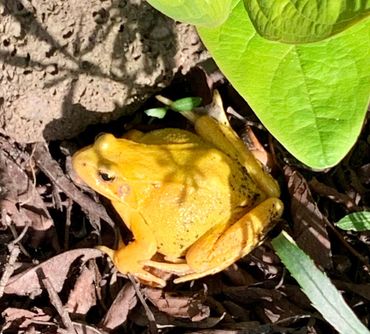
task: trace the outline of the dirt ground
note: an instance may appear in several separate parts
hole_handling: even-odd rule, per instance
[[[88,124],[107,122],[137,109],[148,97],[169,84],[175,73],[179,71],[186,73],[190,67],[208,57],[193,28],[184,24],[178,24],[155,11],[145,1],[135,0],[96,0],[62,1],[54,0],[46,1],[13,0],[0,2],[0,132],[20,142],[30,142],[70,138],[81,132]]]

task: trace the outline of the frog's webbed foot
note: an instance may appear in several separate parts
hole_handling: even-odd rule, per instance
[[[269,198],[251,210],[233,224],[227,227],[223,224],[217,225],[201,237],[188,251],[186,255],[186,259],[189,266],[193,271],[174,280],[174,283],[179,283],[199,278],[219,272],[225,269],[233,263],[250,252],[261,243],[266,233],[273,227],[272,221],[280,217],[283,210],[283,203],[277,198]]]
[[[119,253],[125,248],[123,247],[116,251],[105,246],[98,246],[97,248],[109,256],[115,265],[119,272],[123,274],[131,274],[135,277],[141,281],[145,282],[147,284],[162,287],[166,286],[166,281],[161,278],[154,275],[143,268],[145,264],[140,264],[129,261],[122,261],[119,257]]]

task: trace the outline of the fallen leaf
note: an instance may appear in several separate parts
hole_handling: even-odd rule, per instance
[[[7,294],[15,294],[19,296],[36,296],[42,293],[43,289],[40,283],[39,271],[43,272],[44,276],[48,278],[52,283],[54,288],[57,292],[60,292],[71,266],[73,262],[80,260],[83,264],[90,259],[102,256],[101,251],[94,249],[76,249],[59,254],[36,266],[29,269],[10,278],[5,288],[4,292]]]
[[[143,292],[145,295],[160,311],[165,313],[176,318],[188,318],[194,321],[200,321],[210,316],[210,310],[208,306],[204,305],[205,298],[206,298],[205,294],[198,294],[194,293],[185,295],[181,295],[180,293],[175,293],[165,292],[161,289],[149,288],[144,288]]]
[[[307,312],[291,302],[282,291],[257,287],[224,287],[224,294],[235,303],[242,305],[248,305],[252,304],[254,311],[258,313],[260,317],[264,318],[265,321],[270,322],[275,322],[279,320],[300,315],[307,314]]]
[[[17,227],[23,227],[28,223],[30,227],[31,240],[30,245],[35,248],[39,246],[45,239],[50,240],[55,250],[59,250],[59,248],[53,222],[43,200],[39,194],[33,182],[25,171],[24,163],[21,165],[4,152],[0,152],[0,170],[2,170],[2,178],[7,179],[4,194],[0,201],[0,207],[8,216],[13,224]],[[12,146],[9,150],[14,150],[17,148]],[[7,143],[2,143],[1,147]]]
[[[33,308],[32,311],[24,309],[10,307],[5,309],[1,314],[5,323],[1,329],[3,331],[12,328],[16,330],[21,329],[27,328],[27,327],[35,322],[43,322],[50,321],[51,316],[47,314],[41,309],[37,308]]]
[[[92,326],[85,324],[81,323],[73,322],[73,327],[75,331],[76,332],[72,334],[107,334],[107,332],[103,331],[100,330]],[[60,334],[60,329],[59,332]],[[71,333],[66,333],[69,334]]]
[[[312,196],[307,182],[299,172],[288,166],[283,169],[287,182],[289,192],[291,196],[291,213],[293,221],[293,229],[294,239],[301,249],[302,249],[314,260],[316,264],[326,269],[331,269],[333,265],[331,255],[331,246],[326,227],[328,223],[327,220],[320,211]]]
[[[320,195],[328,198],[332,200],[337,203],[344,205],[347,209],[351,211],[356,210],[356,211],[360,210],[360,209],[352,198],[345,194],[338,192],[335,188],[328,186],[325,184],[320,182],[315,178],[313,178],[309,183],[310,188],[316,193]]]
[[[370,284],[356,284],[348,282],[335,280],[334,282],[333,282],[338,289],[350,291],[370,301]]]
[[[134,308],[137,303],[137,299],[133,285],[130,283],[126,283],[119,292],[99,326],[101,328],[108,330],[112,330],[124,323],[127,319],[128,314],[131,309]]]
[[[87,266],[83,266],[81,273],[77,279],[75,284],[72,290],[69,295],[68,300],[64,307],[69,313],[85,315],[89,310],[92,306],[96,305],[95,274],[95,270]]]
[[[165,327],[202,328],[211,328],[215,326],[219,323],[224,319],[225,313],[219,317],[214,317],[210,316],[201,321],[194,322],[189,319],[183,319],[175,318],[164,313],[153,307],[151,310],[153,312],[156,323],[158,327]],[[142,307],[139,308],[135,308],[130,315],[130,319],[140,326],[148,326],[148,320]]]

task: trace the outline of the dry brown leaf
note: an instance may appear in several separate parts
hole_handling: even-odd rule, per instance
[[[70,313],[85,315],[89,310],[92,306],[96,305],[96,295],[95,284],[96,278],[94,269],[87,266],[85,266],[77,279],[73,289],[70,293],[66,305],[63,307]]]
[[[316,264],[326,269],[331,269],[333,265],[331,255],[331,246],[326,227],[328,223],[326,217],[321,213],[312,196],[307,182],[299,172],[288,166],[284,167],[284,172],[287,182],[289,192],[291,196],[291,214],[293,221],[293,227],[294,239],[301,248],[314,260]]]
[[[9,279],[4,291],[7,294],[15,294],[21,296],[29,295],[34,296],[40,295],[43,289],[40,283],[40,272],[52,282],[54,288],[57,292],[61,291],[65,280],[70,269],[71,264],[79,259],[84,263],[90,259],[102,256],[101,250],[91,249],[87,249],[79,249],[68,251],[53,257],[46,261],[36,266],[14,276]]]
[[[344,205],[348,210],[352,211],[356,211],[360,210],[360,209],[352,198],[345,194],[338,192],[336,189],[325,184],[320,182],[315,178],[313,178],[309,183],[310,188],[316,193],[320,195],[321,196],[323,196],[327,197],[337,203]]]
[[[160,289],[150,288],[144,288],[143,292],[148,299],[161,311],[173,317],[178,318],[188,318],[194,321],[200,321],[210,316],[210,310],[208,306],[204,305],[205,298],[206,298],[205,294],[194,294],[182,295],[178,293],[174,293],[166,292]]]
[[[285,284],[280,288],[288,299],[302,309],[310,309],[311,307],[311,303],[308,298],[303,292],[299,286],[297,285],[287,284]]]
[[[256,279],[250,274],[246,271],[238,267],[238,266],[235,262],[234,264],[230,266],[225,270],[223,272],[224,275],[227,276],[233,286],[248,286],[252,284],[256,283]]]
[[[189,319],[181,319],[172,317],[162,312],[155,308],[151,308],[152,313],[153,312],[156,323],[158,327],[162,327],[195,328],[212,328],[222,321],[225,315],[224,314],[219,317],[208,317],[201,321],[194,322]],[[145,313],[142,307],[138,308],[135,308],[130,315],[130,320],[134,321],[137,325],[142,326],[148,326],[148,320]]]
[[[238,304],[245,305],[253,304],[256,312],[268,322],[274,322],[280,319],[290,317],[296,315],[307,314],[301,308],[292,303],[286,298],[285,294],[278,290],[260,288],[258,287],[225,287],[224,292],[231,300]]]
[[[73,326],[75,331],[76,332],[72,334],[107,334],[108,332],[101,330],[89,325],[81,323],[73,322]],[[71,333],[67,333],[65,334],[69,334]]]
[[[59,249],[54,228],[54,224],[51,218],[43,200],[39,194],[33,182],[24,170],[24,161],[22,166],[3,152],[0,152],[0,168],[2,171],[2,177],[6,182],[4,195],[0,202],[0,207],[5,213],[13,224],[18,227],[23,227],[28,223],[30,227],[31,239],[30,244],[34,247],[38,247],[41,242],[46,239],[52,240],[55,250]],[[3,220],[2,224],[6,224]]]
[[[369,184],[370,182],[370,163],[369,163],[362,166],[358,169],[358,176],[360,180],[363,184]]]
[[[229,315],[230,314],[232,318],[232,319],[238,322],[245,322],[250,321],[250,311],[244,308],[236,303],[233,302],[228,300],[224,300],[226,301],[223,301],[223,305],[226,309]]]
[[[335,280],[337,281],[334,281],[335,286],[339,289],[348,290],[368,300],[370,300],[370,284],[358,284]]]
[[[47,314],[41,309],[37,308],[33,308],[32,311],[24,309],[16,308],[8,307],[10,308],[5,309],[1,314],[5,322],[3,328],[2,326],[2,331],[6,330],[10,328],[19,329],[24,329],[31,325],[32,323],[37,322],[46,322],[51,320],[51,316]]]
[[[115,299],[103,319],[99,327],[109,330],[112,330],[124,323],[127,319],[128,314],[131,309],[134,308],[137,303],[137,299],[133,285],[130,283],[126,283],[117,295]]]

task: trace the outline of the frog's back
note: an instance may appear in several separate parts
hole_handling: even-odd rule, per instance
[[[176,144],[162,144],[161,164],[163,174],[158,182],[154,182],[145,189],[145,195],[141,197],[140,203],[141,211],[156,237],[160,253],[174,257],[181,256],[196,240],[213,226],[222,223],[227,224],[238,218],[238,213],[257,204],[258,198],[262,195],[246,173],[243,167],[231,159],[224,153],[202,141],[198,136],[194,135],[196,142],[190,137],[191,146],[187,146],[188,141],[178,144],[178,137]]]
[[[189,131],[175,128],[165,128],[163,129],[155,130],[144,134],[138,141],[141,143],[153,145],[166,144],[182,144],[187,143],[202,144],[205,142],[199,136]]]

